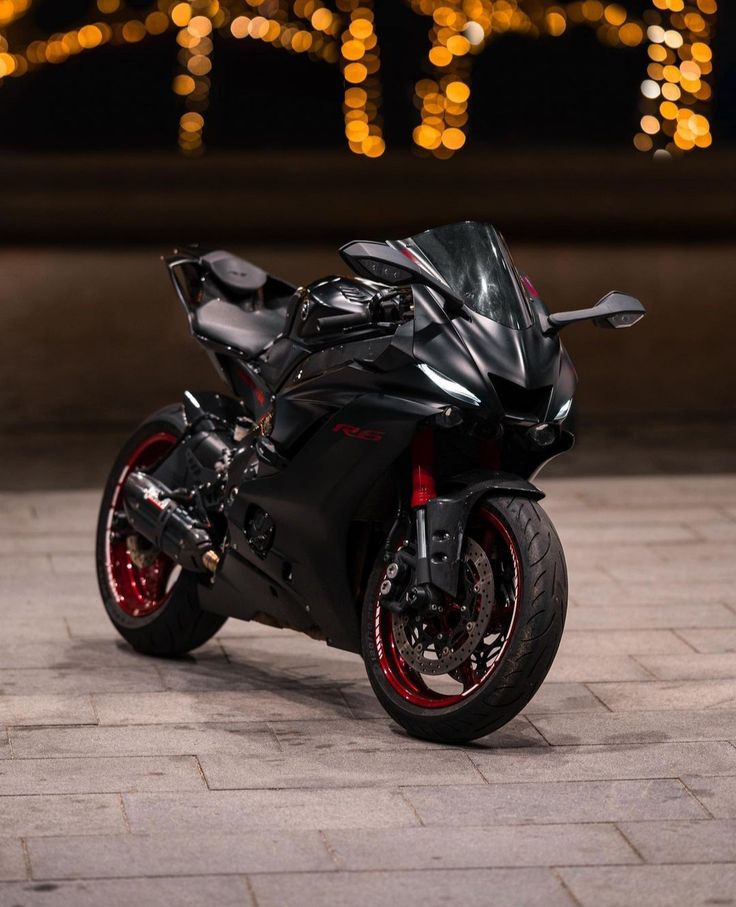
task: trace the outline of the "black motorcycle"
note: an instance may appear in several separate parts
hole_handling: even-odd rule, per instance
[[[139,652],[175,657],[203,645],[230,616],[290,628],[363,656],[374,692],[388,713],[412,735],[455,743],[480,737],[509,722],[533,697],[553,662],[563,630],[567,598],[566,566],[558,535],[539,503],[544,494],[530,482],[547,461],[572,447],[573,435],[562,426],[572,404],[577,374],[557,334],[567,324],[590,319],[596,327],[629,327],[645,314],[639,300],[611,292],[590,309],[550,315],[528,279],[517,272],[501,235],[488,224],[467,222],[433,229],[400,241],[347,243],[339,252],[356,277],[331,276],[299,289],[226,252],[188,248],[166,261],[193,335],[207,350],[229,394],[185,392],[183,403],[164,408],[147,419],[125,444],[112,470],[102,501],[97,538],[97,568],[104,605],[118,632]]]

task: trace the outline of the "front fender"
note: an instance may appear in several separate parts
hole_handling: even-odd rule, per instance
[[[429,572],[430,582],[452,596],[456,595],[458,587],[459,567],[466,524],[473,507],[481,497],[489,495],[513,495],[539,500],[544,497],[544,493],[527,481],[510,473],[485,471],[462,474],[451,479],[449,492],[428,502],[426,506]]]

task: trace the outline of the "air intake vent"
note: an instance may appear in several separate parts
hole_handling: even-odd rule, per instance
[[[532,415],[541,420],[545,417],[550,397],[551,386],[546,386],[539,388],[529,389],[489,373],[492,383],[506,414],[515,415]]]
[[[353,286],[343,283],[340,288],[344,297],[349,300],[355,302],[364,302],[372,297],[372,293],[364,288],[357,286]]]

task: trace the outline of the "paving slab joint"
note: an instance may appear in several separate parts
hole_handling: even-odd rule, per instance
[[[414,805],[403,789],[399,788],[398,787],[397,792],[399,796],[405,803],[416,818],[418,826],[424,827],[424,823]]]
[[[594,689],[592,689],[593,683],[583,683],[582,685],[609,713],[613,713],[615,710],[610,707],[602,698],[598,696]]]
[[[613,823],[614,828],[636,855],[643,865],[647,862],[640,851],[625,833],[618,823]]]
[[[25,837],[21,837],[20,842],[24,864],[26,872],[26,876],[29,880],[33,878],[30,854],[28,847],[27,840]]]
[[[259,903],[250,875],[246,875],[243,877],[245,886],[250,897],[253,905],[253,907],[259,907]]]
[[[575,907],[583,907],[582,902],[576,897],[571,889],[567,884],[559,871],[556,867],[551,867],[550,870],[555,878],[559,883],[564,891],[570,899],[571,903],[575,905]]]
[[[346,867],[339,854],[336,849],[332,845],[328,836],[323,829],[319,829],[318,833],[330,857],[335,865],[336,870],[341,871],[345,871]]]
[[[713,819],[717,818],[713,812],[708,808],[703,800],[697,796],[697,795],[687,784],[682,778],[675,779],[680,783],[687,792],[701,807],[707,814],[708,818]]]
[[[700,654],[697,648],[691,644],[688,640],[683,634],[679,632],[679,628],[672,628],[670,632],[671,632],[686,645],[695,653]]]
[[[199,757],[198,755],[193,755],[196,765],[203,782],[205,789],[211,790],[205,773]]]

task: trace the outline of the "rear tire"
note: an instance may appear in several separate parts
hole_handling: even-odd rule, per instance
[[[526,498],[488,497],[477,504],[472,514],[485,514],[507,544],[519,576],[519,585],[514,587],[515,608],[504,643],[494,661],[488,660],[476,676],[472,659],[467,685],[462,665],[456,672],[464,689],[453,695],[437,692],[430,687],[435,679],[414,669],[402,658],[390,630],[386,638],[386,614],[381,614],[379,588],[385,576],[386,564],[378,562],[369,582],[363,610],[362,633],[364,658],[370,682],[377,697],[390,716],[413,736],[443,743],[463,743],[486,735],[506,724],[526,706],[541,685],[555,657],[563,631],[567,601],[567,573],[561,544],[551,521],[536,502]]]
[[[111,471],[101,502],[96,541],[96,562],[99,588],[108,616],[118,632],[133,648],[142,653],[162,657],[180,656],[204,644],[222,627],[227,618],[203,611],[199,605],[199,576],[182,570],[165,556],[159,555],[150,567],[138,568],[132,563],[124,540],[117,537],[112,523],[122,509],[121,488],[127,474],[134,468],[153,469],[184,434],[186,425],[181,406],[171,406],[158,411],[141,425],[124,445]]]

